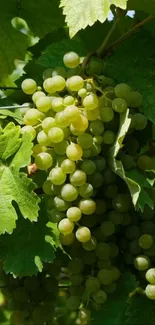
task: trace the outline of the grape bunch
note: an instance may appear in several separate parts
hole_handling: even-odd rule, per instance
[[[125,171],[137,167],[141,173],[150,172],[152,165],[151,157],[139,154],[139,143],[137,139],[137,133],[141,137],[141,132],[147,128],[148,122],[145,116],[139,111],[142,101],[142,96],[139,92],[134,90],[128,85],[123,83],[115,85],[113,80],[103,75],[103,65],[101,61],[92,59],[86,69],[82,67],[80,57],[74,51],[64,54],[63,61],[65,66],[45,70],[43,77],[43,85],[38,87],[34,79],[25,79],[22,83],[22,91],[28,95],[32,103],[29,108],[22,107],[21,111],[25,125],[21,129],[22,134],[27,132],[31,135],[34,142],[32,160],[38,170],[46,172],[46,179],[42,185],[43,192],[47,199],[47,205],[49,221],[56,224],[60,233],[60,241],[64,249],[70,258],[66,266],[61,268],[61,272],[70,282],[70,286],[67,292],[66,306],[68,311],[77,311],[76,325],[86,325],[91,317],[90,312],[85,308],[88,304],[94,308],[100,309],[106,301],[109,295],[117,289],[117,283],[126,264],[134,266],[136,270],[140,270],[139,265],[147,265],[142,271],[148,269],[150,265],[149,258],[142,254],[143,250],[148,252],[154,244],[153,236],[146,230],[141,231],[137,224],[140,217],[134,209],[129,192],[125,184],[111,169],[109,161],[109,150],[115,143],[119,127],[120,116],[129,109],[130,128],[124,142],[124,147],[120,150],[118,158],[122,161]],[[146,294],[150,299],[154,286],[154,269],[149,269],[146,274],[146,278],[150,283],[146,289]],[[150,289],[151,294],[147,294]]]

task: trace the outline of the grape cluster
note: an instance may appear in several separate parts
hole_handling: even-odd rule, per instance
[[[70,280],[70,286],[67,292],[66,306],[68,311],[78,311],[76,325],[86,325],[91,317],[89,311],[85,307],[88,303],[96,309],[101,308],[106,301],[108,296],[116,290],[118,281],[126,263],[132,265],[138,270],[146,271],[150,265],[150,258],[154,241],[151,231],[151,225],[145,228],[145,223],[153,221],[141,221],[141,229],[137,226],[139,218],[143,218],[134,211],[129,192],[124,183],[112,170],[109,163],[109,149],[114,145],[119,127],[120,116],[129,108],[131,121],[129,131],[118,157],[122,161],[125,171],[137,167],[141,172],[150,171],[152,167],[152,160],[150,156],[138,154],[139,144],[135,136],[147,127],[147,118],[137,110],[142,102],[142,95],[124,83],[116,85],[112,79],[105,77],[102,73],[103,68],[100,60],[91,60],[87,69],[82,69],[80,57],[75,52],[69,52],[64,55],[63,61],[66,68],[47,69],[43,75],[43,85],[38,87],[34,79],[25,79],[22,84],[23,92],[32,96],[32,107],[21,109],[25,125],[21,129],[22,133],[28,132],[34,141],[32,160],[38,170],[46,171],[46,179],[42,187],[44,193],[47,197],[47,202],[49,221],[57,224],[60,234],[60,241],[70,258],[66,266],[61,268],[61,272]],[[150,283],[146,288],[146,295],[152,299],[155,285],[154,276],[154,269],[150,268],[146,274],[146,278]]]

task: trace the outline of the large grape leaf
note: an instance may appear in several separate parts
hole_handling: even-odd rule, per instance
[[[60,7],[63,7],[63,13],[66,17],[66,21],[69,28],[70,36],[73,37],[79,30],[84,29],[88,26],[92,26],[96,21],[100,21],[102,23],[105,21],[110,11],[110,7],[112,4],[117,6],[123,9],[126,9],[127,1],[128,0],[71,0],[73,1],[67,0],[61,0],[60,5]]]
[[[46,226],[46,211],[43,205],[40,211],[38,222],[32,223],[28,220],[21,218],[17,221],[17,227],[11,235],[5,234],[0,237],[0,256],[3,260],[3,267],[6,273],[11,273],[15,276],[21,277],[26,276],[32,276],[32,275],[42,271],[43,265],[42,263],[45,262],[52,263],[55,257],[56,246],[55,243],[55,236],[54,232],[50,228]]]
[[[143,11],[147,13],[149,13],[153,15],[155,14],[155,0],[128,0],[128,8],[132,10],[138,10]]]
[[[125,324],[130,325],[146,325],[146,324],[150,325],[155,324],[155,303],[149,299],[144,295],[134,295],[128,302],[128,304],[126,312],[126,316],[127,320]]]
[[[92,320],[91,325],[105,325],[103,324],[110,325],[117,325],[124,324],[126,307],[127,307],[127,302],[130,292],[132,292],[136,287],[136,283],[135,276],[133,275],[129,272],[125,272],[122,276],[121,280],[118,283],[118,287],[114,294],[110,296],[108,296],[107,302],[103,305],[103,310],[95,312],[92,313]]]
[[[143,103],[141,109],[148,119],[149,118],[155,124],[155,103],[154,99],[155,87],[155,44],[154,39],[151,34],[147,30],[142,30],[136,34],[132,36],[121,44],[119,46],[113,54],[107,61],[105,65],[105,74],[114,78],[116,82],[125,82],[141,92],[143,96]]]
[[[32,181],[26,174],[19,172],[20,168],[27,166],[30,162],[31,153],[32,145],[31,136],[27,134],[20,138],[20,127],[16,126],[12,123],[9,123],[2,132],[0,136],[0,221],[0,235],[6,232],[11,233],[16,226],[17,214],[16,210],[12,202],[16,202],[20,211],[24,218],[27,218],[32,221],[37,221],[39,206],[38,207],[39,199],[34,192],[36,185]]]

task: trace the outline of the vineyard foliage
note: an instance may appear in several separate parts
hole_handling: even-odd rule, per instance
[[[7,325],[135,325],[155,323],[155,142],[155,0],[37,0],[1,0],[0,27],[0,222],[0,325]],[[109,281],[108,271],[113,269],[113,280]],[[71,172],[64,172],[65,168],[72,168]],[[103,112],[102,105],[110,111]],[[73,52],[68,59],[66,53]],[[63,108],[66,115],[61,116]],[[123,94],[120,85],[124,85]]]

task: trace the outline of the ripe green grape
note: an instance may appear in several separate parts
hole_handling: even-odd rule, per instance
[[[111,248],[109,244],[105,243],[98,243],[96,249],[96,256],[100,259],[105,260],[109,258],[111,254]]]
[[[146,155],[142,155],[138,158],[137,163],[137,164],[140,169],[146,171],[144,170],[149,170],[153,169],[153,162],[152,158]]]
[[[68,174],[72,174],[75,170],[76,169],[76,165],[74,161],[69,160],[71,159],[66,159],[61,163],[61,167],[64,173]]]
[[[37,89],[37,85],[35,81],[33,79],[29,78],[27,79],[26,79],[23,81],[21,86],[24,93],[30,95],[34,93]]]
[[[96,143],[93,143],[92,147],[91,148],[91,155],[94,157],[98,156],[100,153],[102,148],[100,147],[102,146]]]
[[[84,243],[89,241],[91,237],[91,233],[89,229],[90,228],[84,227],[82,227],[82,226],[78,228],[76,232],[76,236],[77,240],[83,243]]]
[[[104,184],[108,185],[113,184],[116,180],[116,176],[110,168],[107,168],[104,172],[103,176],[104,178]]]
[[[155,285],[151,284],[148,284],[145,289],[145,293],[148,298],[152,300],[155,300]]]
[[[92,173],[94,174],[90,176],[90,181],[94,189],[99,188],[103,185],[104,181],[104,178],[102,174],[98,172],[94,172],[96,173]]]
[[[54,151],[55,151],[57,155],[65,155],[68,144],[69,143],[65,140],[62,140],[61,142],[54,144],[53,149],[54,147]]]
[[[55,185],[60,185],[64,183],[66,179],[66,175],[61,168],[62,167],[55,167],[54,169],[53,167],[49,174],[49,180]]]
[[[79,319],[83,322],[82,323],[86,321],[88,322],[91,316],[91,313],[89,309],[87,308],[81,307],[83,308],[80,308],[78,315]]]
[[[79,221],[81,219],[82,215],[81,210],[77,207],[72,207],[68,209],[66,214],[68,219],[73,222]]]
[[[63,211],[61,212],[65,211],[70,207],[69,202],[66,202],[62,197],[58,195],[59,196],[55,196],[53,202],[54,207],[59,211]],[[60,190],[59,191],[60,193]]]
[[[72,222],[67,218],[65,218],[61,220],[58,225],[58,228],[60,232],[61,233],[65,235],[67,235],[71,233],[72,233],[73,229],[74,229],[74,225],[73,222]]]
[[[143,249],[148,249],[152,246],[153,242],[153,238],[152,236],[148,234],[143,234],[145,235],[141,235],[139,239],[139,246]]]
[[[86,97],[87,93],[87,90],[85,88],[81,88],[78,92],[78,96],[82,98],[82,99]]]
[[[100,117],[102,121],[107,123],[108,122],[112,121],[114,117],[114,112],[112,108],[107,106],[101,107],[103,106],[99,107],[100,113]]]
[[[83,152],[82,158],[83,156],[83,158],[87,158],[91,157],[91,149],[84,149]]]
[[[67,147],[66,152],[66,154],[68,158],[72,161],[80,160],[82,156],[83,151],[82,150],[81,146],[78,144],[72,143]]]
[[[83,248],[87,251],[94,251],[96,248],[97,242],[95,238],[93,237],[91,237],[89,241],[82,244]]]
[[[114,266],[112,266],[110,270],[112,277],[112,281],[117,281],[119,278],[121,274],[118,268]]]
[[[95,172],[96,168],[95,162],[91,160],[83,160],[81,165],[80,167],[87,175],[91,175]]]
[[[55,127],[51,128],[48,132],[48,136],[51,142],[56,143],[57,143],[61,142],[64,138],[64,134],[62,129],[58,127]]]
[[[117,284],[114,282],[108,285],[104,286],[104,289],[107,294],[111,294],[115,292],[117,287]]]
[[[86,290],[90,293],[94,293],[98,292],[98,291],[100,288],[100,283],[98,279],[95,277],[91,276],[86,280],[85,287],[86,285]]]
[[[107,206],[106,201],[102,199],[103,200],[97,199],[96,200],[96,211],[95,211],[97,215],[104,214],[107,210]]]
[[[124,154],[121,154],[121,160],[123,164],[124,169],[127,170],[128,170],[134,167],[135,165],[135,163],[133,157],[130,155],[126,154],[122,153]]]
[[[85,116],[80,114],[77,120],[72,123],[71,125],[76,129],[79,131],[84,132],[88,127],[88,120]]]
[[[93,298],[95,302],[95,303],[100,305],[101,303],[101,305],[104,304],[107,299],[107,295],[105,291],[103,290],[99,290],[99,291],[93,294]]]
[[[64,109],[63,102],[63,98],[61,97],[53,97],[51,100],[51,106],[53,111],[55,112],[59,112],[63,110]]]
[[[151,268],[146,272],[145,276],[147,281],[151,284],[155,285],[155,268]]]
[[[26,125],[30,125],[32,126],[38,124],[40,121],[41,120],[44,118],[44,114],[36,109],[32,108],[28,110],[24,116],[24,122]]]
[[[77,199],[78,195],[78,191],[76,187],[71,184],[66,184],[62,187],[61,191],[61,195],[64,200],[68,202],[71,202]]]
[[[142,103],[142,95],[137,91],[131,91],[128,95],[126,99],[128,103],[129,106],[133,108],[135,108],[139,107]]]
[[[47,95],[43,92],[41,91],[37,91],[33,94],[32,99],[33,101],[36,105],[36,101],[41,97],[45,97]]]
[[[76,68],[80,63],[80,58],[78,54],[72,51],[73,52],[69,52],[64,55],[63,60],[64,63],[66,67],[71,68]]]
[[[89,93],[83,100],[83,105],[86,110],[91,110],[89,111],[96,109],[98,107],[99,101],[97,95],[96,95],[93,93]]]
[[[109,145],[114,143],[115,139],[116,139],[116,135],[113,131],[109,130],[106,130],[103,134],[103,141],[105,144],[109,144]]]
[[[48,217],[49,221],[51,221],[53,223],[57,223],[66,216],[65,215],[63,212],[58,211],[55,209],[50,209],[52,210],[48,210]]]
[[[100,112],[98,108],[98,107],[92,110],[88,110],[86,109],[85,108],[83,112],[86,118],[90,121],[94,121],[100,117]]]
[[[111,210],[108,214],[108,218],[114,225],[118,225],[122,224],[123,219],[123,215],[121,213],[114,211],[116,210]]]
[[[111,236],[115,231],[115,227],[113,223],[110,221],[104,221],[101,225],[101,231],[103,234],[103,235],[107,236]]]
[[[101,172],[105,169],[106,165],[106,161],[104,157],[99,156],[95,159],[94,164],[95,162],[97,172]]]
[[[79,187],[79,194],[81,197],[86,199],[92,196],[93,194],[93,187],[90,183],[87,183],[83,184],[83,185]]]
[[[82,199],[84,200],[80,200],[79,205],[79,207],[82,213],[86,215],[90,215],[94,213],[96,209],[96,204],[94,200],[90,199]]]
[[[48,76],[51,77],[58,76],[56,75],[61,76],[63,76],[61,77],[66,78],[67,73],[65,69],[66,68],[59,66],[61,67],[58,67],[53,70],[51,75]],[[47,76],[47,77],[45,79],[49,77]]]
[[[103,269],[99,270],[99,271],[97,275],[98,281],[99,279],[100,284],[105,285],[111,284],[113,281],[111,270],[112,269]]]
[[[133,114],[132,117],[132,127],[136,130],[142,130],[146,127],[147,123],[147,119],[144,115],[140,113],[135,113],[137,114]]]
[[[66,83],[64,78],[58,75],[51,78],[48,78],[44,81],[43,86],[43,87],[47,93],[53,93],[61,91],[65,88]]]
[[[119,113],[124,113],[122,112],[126,111],[127,107],[127,103],[124,99],[120,98],[115,98],[112,102],[112,106],[113,110]]]
[[[42,122],[42,127],[45,133],[49,133],[48,132],[51,128],[56,126],[56,123],[54,118],[52,117],[46,117]]]
[[[40,131],[37,135],[37,140],[39,144],[39,145],[43,147],[44,146],[50,146],[51,143],[46,133],[42,130],[43,131]]]
[[[61,233],[60,234],[59,238],[62,245],[67,246],[72,245],[75,239],[75,237],[74,233],[70,232],[72,233],[70,233],[67,235],[65,235]]]
[[[131,200],[129,195],[125,194],[117,194],[117,196],[113,199],[112,203],[114,208],[117,212],[128,212],[128,211],[130,208],[131,204]]]
[[[121,98],[127,100],[130,95],[131,91],[132,90],[130,86],[124,83],[122,83],[118,84],[115,88],[115,93],[116,97]]]
[[[63,99],[63,105],[66,106],[73,105],[75,101],[75,98],[74,97],[70,95],[66,95]]]
[[[61,112],[57,112],[55,116],[55,118],[56,126],[61,128],[63,129],[69,126],[69,121],[65,118],[64,113],[62,110]]]
[[[64,110],[64,117],[71,122],[72,122],[76,121],[79,116],[79,112],[80,114],[78,107],[74,105],[69,105],[71,106],[67,106]]]
[[[77,92],[78,91],[82,88],[83,88],[84,84],[84,82],[83,78],[77,75],[75,75],[67,79],[66,84],[66,86],[69,91],[73,91]]]
[[[90,122],[89,128],[92,134],[93,133],[95,135],[100,135],[102,134],[104,130],[104,126],[102,121],[98,119],[97,120]]]
[[[79,307],[81,303],[80,300],[80,298],[76,296],[71,296],[67,299],[66,304],[67,308],[70,310],[77,310]]]
[[[32,140],[34,140],[34,139],[36,135],[36,131],[31,125],[27,125],[21,128],[21,134],[23,134],[27,133],[31,135]]]
[[[118,188],[116,184],[112,184],[108,186],[104,189],[104,194],[107,198],[111,198],[111,199],[115,198],[118,192]]]
[[[147,256],[143,255],[141,255],[137,256],[134,260],[134,264],[135,268],[139,270],[140,271],[144,271],[148,269],[150,265],[150,260]]]
[[[51,186],[52,184],[50,180],[46,180],[43,184],[43,190],[45,194],[49,195],[53,195],[53,190],[52,192]]]
[[[83,281],[84,277],[80,274],[73,274],[72,276],[71,274],[70,280],[73,286],[77,286],[81,285],[81,284]]]
[[[102,144],[103,143],[103,139],[102,135],[97,135],[93,137],[93,142],[97,144]]]
[[[38,169],[42,170],[46,170],[50,168],[52,166],[53,162],[52,156],[48,153],[46,152],[42,152],[40,153],[37,155],[36,155],[35,159],[35,163],[38,168]]]
[[[42,112],[46,112],[51,109],[51,101],[49,97],[44,97],[43,96],[39,97],[36,101],[36,106],[38,110]]]
[[[81,186],[86,183],[86,179],[87,177],[84,171],[80,170],[76,169],[78,170],[75,170],[72,174],[71,173],[69,178],[71,183],[74,186]]]
[[[91,148],[91,147],[93,144],[93,139],[92,135],[89,134],[89,133],[85,133],[83,134],[78,136],[77,141],[77,142],[82,148],[83,149],[87,149]]]

